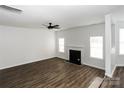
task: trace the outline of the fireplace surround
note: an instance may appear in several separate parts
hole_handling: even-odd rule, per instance
[[[79,50],[74,50],[70,49],[69,52],[69,62],[72,63],[76,64],[81,65],[81,51]]]

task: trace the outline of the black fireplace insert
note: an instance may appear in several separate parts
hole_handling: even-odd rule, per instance
[[[81,65],[81,51],[77,50],[69,50],[69,62],[76,64]]]

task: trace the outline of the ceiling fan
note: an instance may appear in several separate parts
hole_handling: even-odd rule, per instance
[[[0,5],[0,9],[1,8],[5,10],[7,10],[13,12],[19,12],[17,13],[22,12],[22,10],[17,8],[5,5]]]
[[[60,29],[60,26],[58,25],[52,25],[52,23],[47,24],[49,25],[44,25],[43,23],[43,27],[44,26],[48,29]]]

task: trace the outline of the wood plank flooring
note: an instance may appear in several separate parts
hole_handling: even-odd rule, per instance
[[[101,88],[124,88],[124,67],[117,67],[114,73],[113,78],[109,78],[107,77],[105,78],[103,84],[102,82]]]
[[[85,88],[89,86],[93,81],[96,77],[100,77],[103,78],[104,76],[104,71],[102,70],[91,67],[84,65],[78,65],[70,63],[68,63],[61,59],[57,58],[54,58],[50,59],[42,61],[32,63],[23,65],[10,68],[2,70],[0,70],[0,87],[3,88]]]

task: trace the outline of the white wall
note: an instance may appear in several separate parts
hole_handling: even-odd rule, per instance
[[[0,26],[0,69],[6,68],[10,67],[27,63],[32,62],[49,58],[54,57],[55,57],[55,32],[45,30],[41,29],[32,29],[22,28],[12,27],[4,26]]]
[[[90,55],[90,36],[103,36],[104,39],[105,25],[106,24],[97,24],[95,25],[86,26],[82,27],[74,28],[58,32],[56,32],[56,43],[57,41],[58,42],[58,37],[59,38],[64,37],[65,39],[65,51],[66,49],[65,53],[59,53],[58,51],[58,47],[57,48],[56,52],[58,57],[66,59],[68,59],[67,50],[67,46],[83,46],[83,49],[84,57],[82,57],[82,64],[86,64],[89,65],[103,69],[105,68],[105,62],[103,58],[103,60],[99,59],[91,58]],[[57,46],[58,46],[58,43],[57,43]]]

